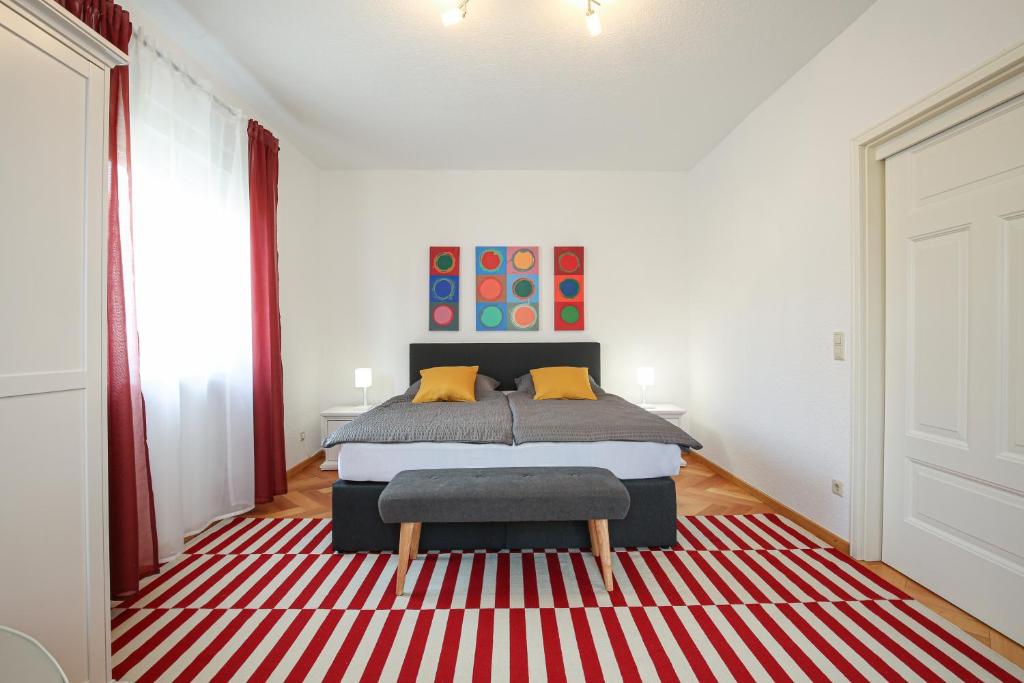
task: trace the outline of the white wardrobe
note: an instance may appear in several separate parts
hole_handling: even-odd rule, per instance
[[[106,533],[105,268],[107,121],[109,69],[126,58],[50,0],[0,0],[0,399],[0,623],[35,637],[54,655],[71,681],[105,681],[110,679],[108,582]]]

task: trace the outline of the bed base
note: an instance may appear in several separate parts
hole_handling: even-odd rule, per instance
[[[589,548],[590,541],[586,521],[577,522],[424,524],[419,546],[422,550],[487,550],[545,548]],[[333,547],[336,552],[369,552],[394,551],[398,546],[400,524],[384,524],[378,510],[378,499],[387,484],[378,482],[353,482],[338,479],[332,490],[333,524]],[[612,547],[668,547],[676,544],[676,502],[674,481],[668,477],[622,480],[632,499],[627,518],[608,522]]]

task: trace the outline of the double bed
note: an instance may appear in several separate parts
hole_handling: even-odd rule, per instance
[[[675,542],[676,501],[673,475],[679,472],[681,449],[701,447],[689,434],[617,396],[598,391],[598,401],[534,400],[532,394],[516,391],[515,379],[539,367],[563,365],[587,367],[596,385],[601,385],[600,344],[591,342],[565,343],[460,343],[410,344],[409,357],[410,384],[419,379],[421,369],[453,365],[479,365],[479,373],[499,382],[494,392],[478,392],[477,403],[411,404],[411,394],[396,396],[326,438],[324,446],[340,443],[338,479],[333,488],[333,546],[339,552],[393,550],[398,538],[398,526],[382,523],[376,501],[389,481],[402,470],[483,467],[595,466],[608,469],[626,485],[632,501],[627,518],[610,523],[611,542],[619,547],[668,546]],[[423,529],[421,543],[427,550],[580,547],[590,542],[584,522],[427,525]]]

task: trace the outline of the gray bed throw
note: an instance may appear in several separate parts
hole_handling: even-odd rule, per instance
[[[680,428],[638,406],[612,394],[599,394],[597,400],[534,400],[533,395],[525,392],[511,392],[508,397],[513,417],[513,433],[516,444],[539,442],[637,441],[676,444],[684,448],[699,449],[703,446]]]
[[[321,444],[325,448],[344,443],[390,443],[445,442],[513,444],[512,417],[508,401],[500,391],[478,392],[477,402],[437,402],[416,404],[412,403],[413,394],[406,394],[393,397],[331,433]]]

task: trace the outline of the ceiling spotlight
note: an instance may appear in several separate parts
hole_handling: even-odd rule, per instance
[[[588,0],[586,16],[586,24],[591,36],[597,36],[601,33],[602,29],[599,15],[595,12],[594,5],[600,7],[600,3],[596,0]]]
[[[467,7],[469,0],[464,0],[456,7],[454,7],[444,12],[441,17],[443,25],[447,27],[452,26],[462,21],[467,16]]]

